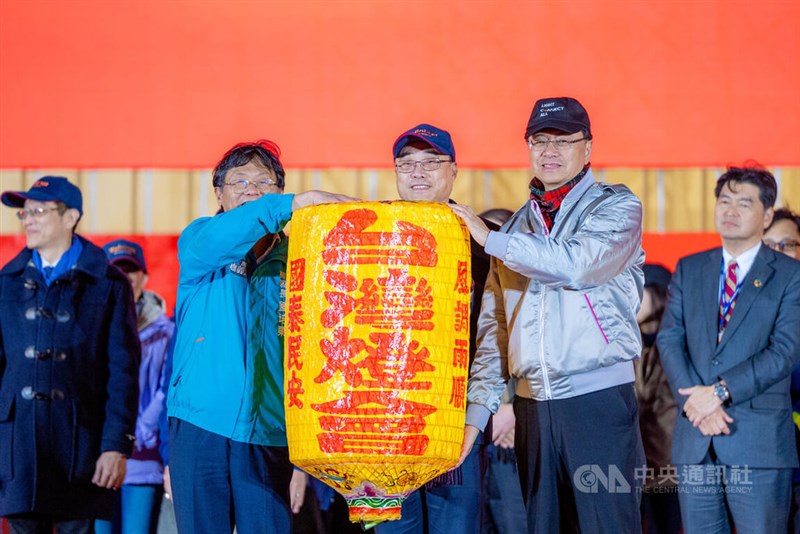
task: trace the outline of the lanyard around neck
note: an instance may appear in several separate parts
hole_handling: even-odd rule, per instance
[[[742,286],[744,277],[737,276],[737,285],[730,299],[725,299],[725,289],[727,277],[726,263],[723,258],[720,274],[720,296],[719,300],[720,306],[720,327],[724,326],[724,319],[733,307],[735,301]]]

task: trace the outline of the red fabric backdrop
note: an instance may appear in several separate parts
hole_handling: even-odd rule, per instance
[[[171,316],[174,308],[179,266],[177,259],[177,235],[136,235],[126,236],[86,235],[89,239],[100,246],[119,237],[130,239],[142,245],[150,274],[147,288],[161,294],[167,301]],[[648,262],[660,263],[673,270],[680,256],[721,245],[719,238],[715,233],[660,234],[646,233],[642,239]],[[14,257],[25,245],[24,236],[7,236],[0,236],[0,266],[4,265]]]
[[[526,167],[522,134],[535,97],[570,94],[581,99],[590,111],[596,139],[593,162],[599,166],[722,166],[752,158],[770,166],[800,166],[800,97],[800,30],[800,2],[722,0],[651,2],[628,0],[586,2],[408,1],[333,0],[329,1],[173,0],[166,2],[74,0],[3,0],[0,4],[0,168],[33,167],[211,167],[211,159],[235,141],[270,136],[282,146],[289,167],[386,167],[395,135],[418,122],[432,122],[453,131],[462,165],[485,167]]]

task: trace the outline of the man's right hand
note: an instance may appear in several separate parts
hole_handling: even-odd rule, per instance
[[[306,206],[328,203],[351,202],[356,202],[360,200],[356,198],[345,195],[316,190],[311,190],[301,193],[295,194],[293,199],[292,208],[293,211]]]
[[[450,204],[448,205],[454,213],[463,219],[474,240],[483,247],[486,243],[490,230],[479,216],[475,214],[471,207],[465,205],[455,204]]]

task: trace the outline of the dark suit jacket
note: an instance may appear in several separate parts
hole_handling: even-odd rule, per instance
[[[787,468],[797,466],[789,388],[792,369],[800,358],[800,262],[762,246],[742,285],[734,310],[721,342],[717,345],[720,273],[723,249],[718,248],[681,259],[670,284],[668,302],[657,340],[664,368],[679,404],[679,414],[686,399],[677,393],[677,388],[712,384],[721,378],[725,380],[731,393],[732,405],[725,410],[733,419],[730,435],[706,437],[684,417],[678,417],[673,437],[672,460],[675,464],[701,463],[712,443],[717,456],[724,464],[764,468]]]

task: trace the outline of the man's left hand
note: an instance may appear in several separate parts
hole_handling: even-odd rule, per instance
[[[698,427],[704,418],[710,415],[720,407],[722,402],[714,393],[715,385],[705,386],[698,386],[700,385],[687,388],[679,388],[678,392],[682,395],[688,397],[684,405],[684,413],[694,427]]]
[[[731,432],[729,426],[735,420],[726,413],[721,406],[710,415],[702,420],[699,425],[700,432],[705,436],[716,436],[722,434],[729,435]]]
[[[454,468],[460,467],[466,459],[470,452],[477,438],[480,434],[480,430],[476,427],[469,424],[465,425],[465,429],[459,461]]]
[[[100,487],[115,490],[120,488],[123,483],[126,473],[126,457],[118,451],[106,451],[101,454],[96,463],[96,468],[91,482]]]

